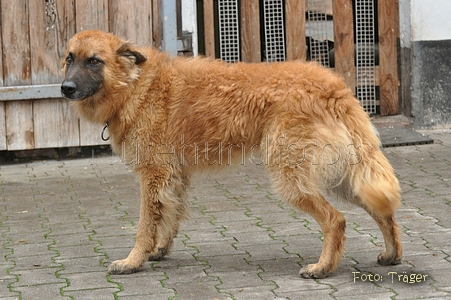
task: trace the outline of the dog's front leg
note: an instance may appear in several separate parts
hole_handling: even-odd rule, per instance
[[[178,199],[173,199],[173,193],[167,192],[168,188],[172,186],[170,170],[161,168],[156,170],[141,172],[141,178],[140,189],[141,195],[140,214],[135,244],[127,259],[114,261],[108,268],[109,274],[128,274],[136,272],[150,258],[157,257],[161,257],[169,251],[168,247],[172,246],[172,240],[178,228],[177,207]],[[164,241],[166,245],[159,245]]]

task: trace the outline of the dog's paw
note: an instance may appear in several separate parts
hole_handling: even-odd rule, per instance
[[[396,255],[394,254],[389,254],[388,252],[384,251],[380,253],[377,260],[380,265],[386,266],[393,265],[397,265],[401,263],[401,259],[396,259]]]
[[[299,273],[300,276],[307,279],[316,279],[325,278],[329,273],[325,271],[325,269],[318,266],[318,264],[311,264],[301,268],[301,269]]]
[[[126,259],[122,260],[119,260],[115,261],[109,265],[108,269],[108,273],[117,275],[120,274],[122,275],[134,273],[138,271],[139,270],[139,266],[134,266],[128,263]]]
[[[158,247],[158,251],[155,253],[149,255],[148,261],[159,261],[163,259],[168,253],[167,248],[162,248]]]

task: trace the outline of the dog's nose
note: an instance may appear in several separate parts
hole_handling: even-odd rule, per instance
[[[66,96],[70,96],[75,93],[77,87],[75,83],[72,81],[63,81],[62,85],[61,86],[61,90],[62,94]]]

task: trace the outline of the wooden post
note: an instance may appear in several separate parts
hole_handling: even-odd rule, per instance
[[[398,0],[379,0],[378,3],[379,39],[379,74],[381,102],[380,107],[382,115],[388,115],[397,114],[399,111],[398,89],[399,85],[397,53],[397,39],[399,35],[399,4]]]
[[[305,23],[306,22],[305,15],[305,0],[286,0],[285,5],[286,43],[287,60],[306,60],[306,46]]]
[[[27,0],[17,0],[13,1],[5,0],[1,0],[1,7],[3,50],[3,62],[4,82],[5,86],[27,85],[31,84],[31,71],[30,48],[28,21],[28,15],[29,13]],[[5,106],[6,134],[7,150],[34,149],[34,136],[33,115],[32,102],[30,101],[15,101],[7,102]]]
[[[6,129],[6,120],[5,107],[5,103],[0,101],[0,151],[3,150],[7,150]],[[2,45],[3,45],[1,34],[0,35],[0,66],[3,66],[3,49]],[[3,78],[3,69],[4,68],[0,67],[0,86],[4,87]],[[0,4],[1,6],[1,1]]]
[[[241,2],[241,18],[240,22],[241,32],[241,41],[242,49],[241,47],[242,61],[245,62],[249,62],[254,63],[261,62],[260,18],[259,4],[259,0],[246,0]]]
[[[204,0],[203,2],[204,18],[204,23],[205,45],[205,55],[210,57],[215,58],[215,46],[214,25],[215,27],[214,20],[214,7],[213,0]]]
[[[334,0],[333,3],[334,38],[334,51],[335,71],[342,75],[347,85],[355,95],[356,79],[356,70],[354,62],[355,61],[353,15],[353,9],[352,0]]]
[[[161,16],[160,12],[161,6],[161,1],[159,0],[152,0],[152,22],[153,42],[153,46],[158,49],[160,49],[162,44],[162,31],[161,26],[162,28]]]

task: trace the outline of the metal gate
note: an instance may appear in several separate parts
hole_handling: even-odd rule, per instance
[[[256,62],[264,61],[268,62],[298,59],[315,60],[327,67],[334,68],[336,72],[340,73],[368,113],[385,115],[398,113],[398,90],[399,86],[397,54],[398,22],[398,2],[385,0],[235,0],[204,0],[201,31],[204,28],[205,47],[199,52],[231,62],[235,61]],[[219,43],[214,41],[218,37]]]

